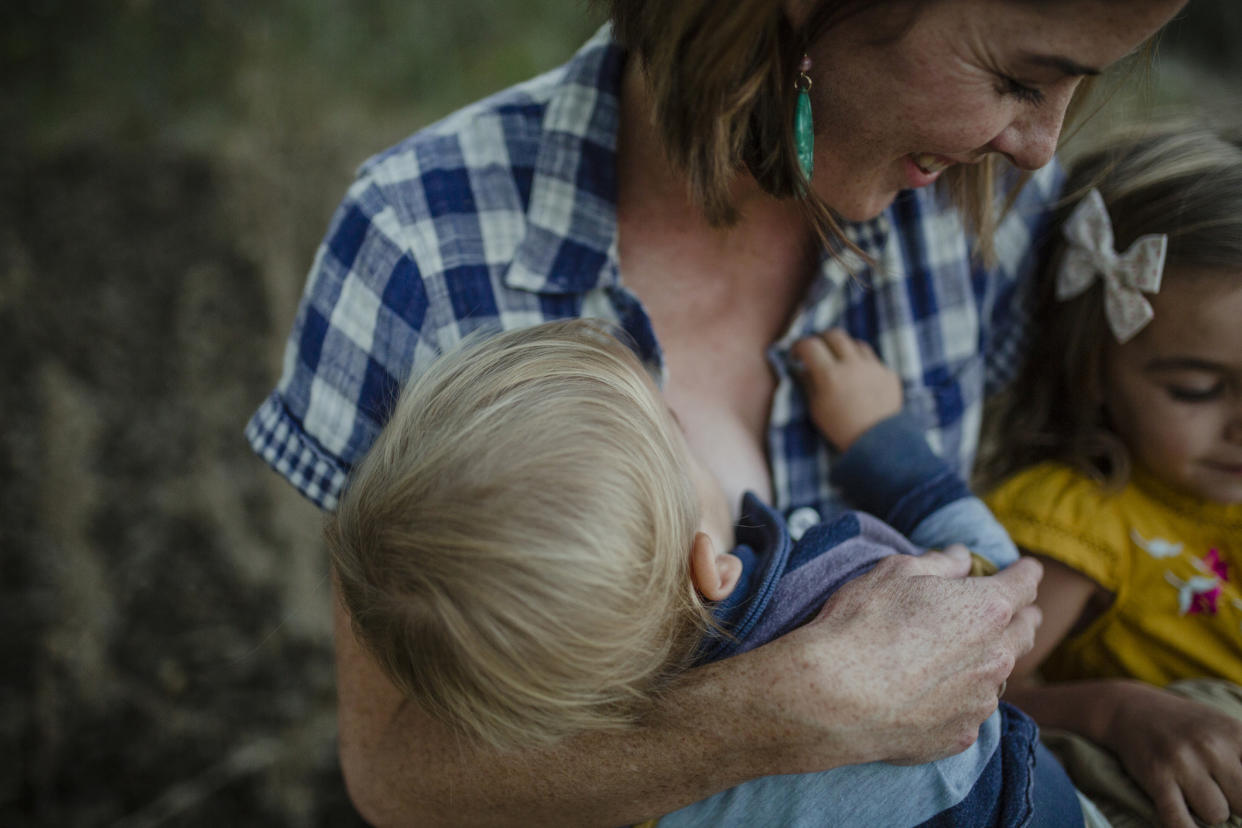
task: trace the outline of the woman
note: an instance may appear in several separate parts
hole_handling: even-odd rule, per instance
[[[710,458],[731,499],[750,488],[803,525],[840,508],[826,481],[829,458],[788,375],[785,344],[840,323],[904,376],[907,398],[937,447],[961,470],[972,462],[982,390],[1004,380],[1021,338],[1013,308],[1026,271],[1020,266],[1055,189],[1055,169],[1036,177],[999,227],[996,266],[971,263],[972,238],[986,251],[993,224],[977,193],[985,158],[1033,171],[1049,162],[1077,83],[1137,47],[1183,5],[1183,0],[788,2],[769,0],[615,0],[612,14],[625,51],[606,30],[563,69],[457,114],[368,163],[338,213],[313,268],[279,386],[247,430],[256,451],[326,509],[382,423],[391,388],[420,363],[480,324],[522,325],[562,315],[616,318],[638,341],[699,453]],[[692,672],[643,728],[617,736],[583,738],[548,751],[496,754],[459,745],[433,721],[405,704],[359,647],[339,606],[336,619],[342,762],[352,798],[375,823],[631,822],[668,812],[759,776],[810,772],[873,760],[924,761],[958,752],[975,742],[1015,658],[1029,649],[1038,614],[1031,607],[1039,566],[1021,562],[994,579],[959,580],[969,565],[956,555],[889,561],[836,595],[816,622],[749,654]],[[815,123],[814,172],[804,184],[793,129],[797,87],[808,88]],[[933,196],[929,184],[953,177],[962,211]],[[972,216],[982,235],[968,235],[960,215]]]

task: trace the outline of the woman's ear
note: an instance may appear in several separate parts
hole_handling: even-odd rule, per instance
[[[700,531],[695,535],[690,552],[690,566],[692,583],[703,598],[710,601],[719,601],[728,597],[737,585],[742,569],[741,559],[730,553],[717,553],[713,543],[707,534]]]

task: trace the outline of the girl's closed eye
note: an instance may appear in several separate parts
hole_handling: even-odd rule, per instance
[[[1209,387],[1170,384],[1166,386],[1166,391],[1172,399],[1181,402],[1193,403],[1214,401],[1222,395],[1225,389],[1225,381],[1219,381]]]

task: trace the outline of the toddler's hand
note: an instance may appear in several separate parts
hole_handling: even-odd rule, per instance
[[[1195,828],[1192,813],[1208,824],[1223,823],[1233,813],[1242,812],[1242,722],[1205,704],[1178,696],[1158,688],[1144,686],[1130,688],[1130,697],[1119,707],[1108,740],[1127,771],[1151,798],[1164,824],[1173,828]]]
[[[881,362],[868,343],[854,339],[842,330],[834,328],[820,335],[804,338],[793,346],[792,353],[804,366],[801,378],[815,424],[838,450],[844,451],[867,430],[882,420],[899,412],[902,405],[902,391],[899,377]]]

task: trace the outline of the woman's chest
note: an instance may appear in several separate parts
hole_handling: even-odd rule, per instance
[[[650,221],[641,226],[622,220],[620,254],[624,287],[637,299],[661,347],[665,397],[681,423],[692,450],[720,482],[735,510],[744,491],[751,490],[770,502],[773,495],[767,453],[769,416],[777,379],[767,358],[769,347],[783,334],[803,297],[813,271],[814,253],[799,236],[768,228],[774,247],[745,243],[746,234],[718,238],[720,245],[711,244],[712,235],[663,232]]]
[[[764,357],[767,343],[757,338],[742,337],[722,342],[715,348],[712,340],[685,340],[673,335],[662,339],[665,362],[665,398],[681,424],[691,449],[716,478],[724,491],[733,510],[739,509],[742,493],[753,491],[768,503],[773,500],[766,446],[767,424],[776,381]]]
[[[765,291],[743,289],[727,294],[714,285],[703,285],[678,297],[648,289],[641,276],[635,289],[648,314],[663,356],[665,398],[681,423],[692,450],[720,482],[734,509],[745,491],[751,490],[770,503],[772,496],[767,449],[768,426],[777,377],[767,359],[769,348],[782,332],[798,298],[795,290],[782,291],[779,287]]]

